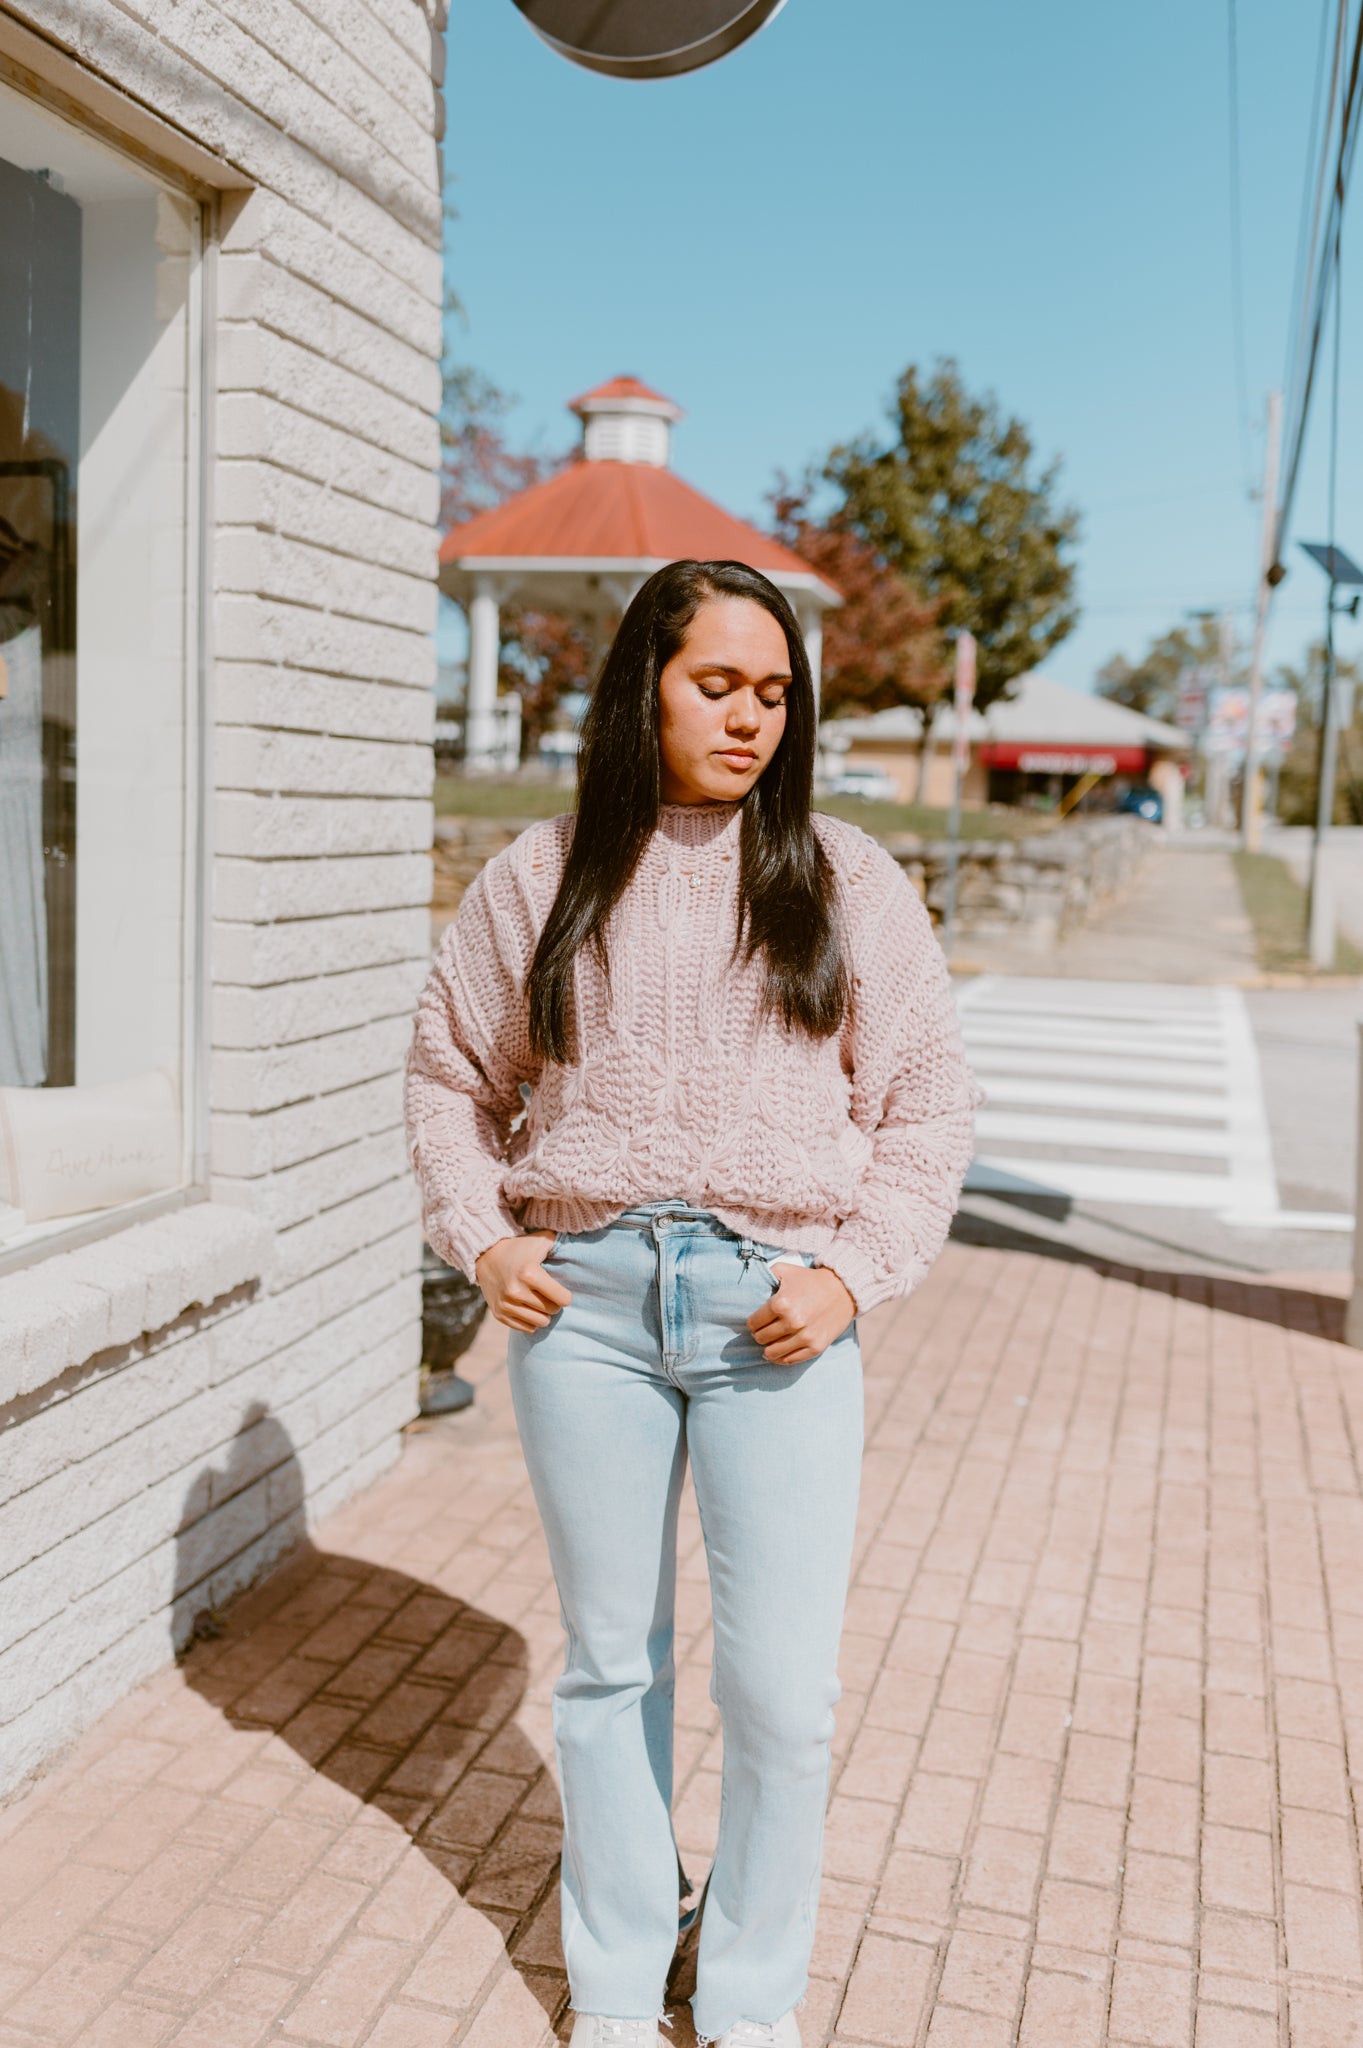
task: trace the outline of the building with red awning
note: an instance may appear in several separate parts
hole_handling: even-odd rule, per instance
[[[1036,672],[1019,680],[1012,697],[970,717],[970,762],[962,792],[966,803],[1065,803],[1082,779],[1091,789],[1149,784],[1162,796],[1166,824],[1179,822],[1184,764],[1191,748],[1188,734],[1093,693],[1068,688]],[[900,799],[940,806],[949,802],[954,714],[948,702],[934,720],[930,747],[924,756],[921,718],[905,706],[866,717],[829,721],[820,737],[824,754],[852,768],[879,768]]]

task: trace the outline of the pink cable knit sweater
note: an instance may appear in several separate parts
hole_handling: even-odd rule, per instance
[[[822,815],[816,823],[840,882],[842,934],[854,986],[850,1014],[840,1034],[817,1042],[761,1015],[762,962],[733,962],[739,856],[738,806],[663,807],[660,824],[609,924],[610,982],[588,950],[577,958],[574,992],[578,1055],[570,1066],[541,1065],[530,1049],[522,991],[532,954],[559,884],[574,821],[565,815],[530,828],[482,871],[446,932],[419,1006],[407,1077],[408,1150],[422,1193],[427,1238],[437,1253],[472,1276],[476,1259],[492,1242],[531,1226],[569,1233],[599,1228],[633,1205],[676,1198],[710,1211],[741,1235],[814,1255],[841,1276],[861,1311],[913,1288],[943,1247],[971,1150],[975,1089],[963,1056],[946,966],[921,902],[889,855],[857,828]]]

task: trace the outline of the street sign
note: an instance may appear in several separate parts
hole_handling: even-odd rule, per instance
[[[1209,695],[1215,684],[1217,669],[1206,666],[1189,666],[1179,673],[1175,717],[1174,722],[1181,730],[1196,734],[1202,731],[1207,721]]]
[[[709,65],[743,44],[780,11],[786,0],[515,0],[516,6],[539,36],[562,56],[590,70],[621,78],[654,78],[674,76]]]
[[[1248,737],[1251,695],[1247,685],[1231,685],[1212,690],[1202,745],[1203,754],[1240,759],[1245,753]],[[1284,756],[1294,736],[1298,706],[1296,693],[1290,689],[1276,688],[1263,691],[1259,704],[1256,752],[1261,759]]]

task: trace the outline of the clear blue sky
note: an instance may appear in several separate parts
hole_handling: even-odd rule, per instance
[[[1246,632],[1259,516],[1246,491],[1261,467],[1263,394],[1282,379],[1321,0],[1239,0],[1244,186],[1246,345],[1253,431],[1243,433],[1234,367],[1228,201],[1226,0],[1151,0],[1135,9],[1077,1],[794,0],[752,43],[709,71],[654,84],[600,79],[566,63],[537,41],[509,0],[460,0],[451,19],[446,163],[455,221],[446,261],[467,316],[455,334],[460,353],[517,396],[515,439],[555,447],[573,437],[566,398],[618,371],[645,377],[687,408],[673,448],[680,473],[740,514],[760,517],[774,471],[795,469],[877,422],[898,371],[944,354],[1028,424],[1041,455],[1061,457],[1065,492],[1083,513],[1079,627],[1045,664],[1060,680],[1085,687],[1108,654],[1138,651],[1190,607],[1236,605]],[[1363,558],[1363,191],[1356,190],[1346,237],[1340,541]],[[1270,657],[1293,658],[1319,626],[1322,579],[1298,556],[1277,602]],[[1325,405],[1319,404],[1294,525],[1297,538],[1323,536]],[[1342,648],[1363,651],[1363,628],[1343,623]]]

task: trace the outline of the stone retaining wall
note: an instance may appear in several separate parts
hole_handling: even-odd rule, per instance
[[[1157,828],[1131,816],[1103,816],[1072,821],[1053,829],[1000,840],[967,840],[961,845],[957,903],[959,933],[983,938],[1012,937],[1041,952],[1087,920],[1128,886],[1154,842]],[[511,842],[532,820],[447,817],[436,821],[436,877],[432,913],[436,935],[454,914],[464,890],[487,861]],[[947,845],[942,841],[925,841],[913,834],[890,834],[883,841],[924,897],[935,919],[941,920],[946,898]]]
[[[1153,845],[1158,828],[1132,815],[1109,815],[1075,820],[1054,829],[1010,839],[964,841],[960,848],[957,894],[957,930],[962,936],[1014,939],[1041,953],[1081,925],[1128,887]],[[941,919],[946,902],[948,849],[945,841],[925,841],[912,834],[887,835],[884,843],[922,893],[935,919]]]

